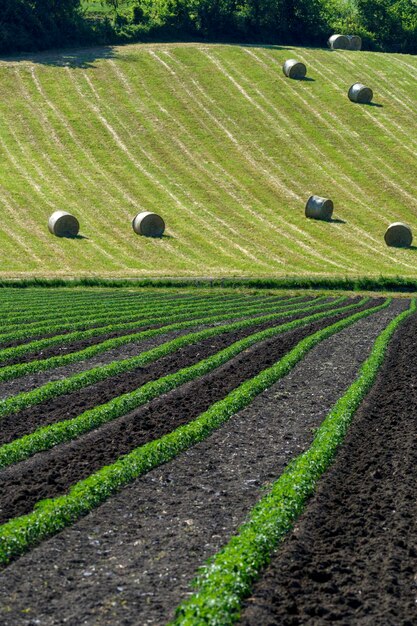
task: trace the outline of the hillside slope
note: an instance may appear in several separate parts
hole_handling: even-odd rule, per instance
[[[154,44],[50,54],[0,61],[0,276],[46,275],[170,276],[377,275],[415,275],[417,249],[388,249],[383,240],[384,229],[391,221],[406,221],[417,231],[416,155],[417,58],[400,55],[270,47],[190,44]],[[168,227],[164,239],[152,240],[134,235],[129,221],[141,209],[162,213]],[[80,218],[82,239],[68,240],[54,238],[46,228],[48,216],[56,209],[68,210]],[[334,221],[328,224],[304,218],[304,203],[311,193],[333,198],[335,205]],[[374,107],[351,104],[346,95],[348,87],[358,80],[374,88]],[[307,63],[309,81],[286,80],[280,70],[284,59],[295,57]]]

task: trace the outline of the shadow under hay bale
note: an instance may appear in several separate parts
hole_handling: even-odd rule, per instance
[[[350,46],[350,41],[348,37],[348,36],[343,35],[339,34],[333,34],[328,40],[328,46],[333,50],[339,49],[346,50],[351,49]]]
[[[395,222],[390,225],[387,229],[384,236],[385,241],[388,246],[393,247],[410,247],[412,243],[412,233],[411,228],[407,225],[403,223],[399,222]]]
[[[163,236],[165,228],[164,220],[157,214],[150,212],[141,212],[135,216],[132,222],[132,226],[135,233],[139,235],[158,238]]]
[[[360,51],[362,46],[362,38],[356,35],[348,35],[347,37],[349,42],[349,46],[348,49],[351,50],[356,51]]]
[[[299,80],[305,78],[307,71],[305,64],[294,59],[290,59],[285,61],[283,65],[283,71],[284,75],[290,78]]]
[[[326,221],[330,221],[333,213],[334,206],[332,200],[321,197],[312,194],[309,198],[306,204],[305,210],[305,214],[307,218],[309,218]]]
[[[349,98],[352,102],[364,104],[368,104],[372,101],[373,95],[373,90],[360,83],[355,83],[349,88],[348,95]]]
[[[78,236],[79,230],[79,222],[74,216],[67,212],[63,211],[55,211],[50,217],[48,221],[48,226],[50,233],[56,236],[61,237],[74,238]]]

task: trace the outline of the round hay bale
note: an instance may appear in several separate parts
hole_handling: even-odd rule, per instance
[[[163,219],[158,215],[154,213],[150,212],[141,212],[135,216],[132,222],[133,229],[136,234],[151,237],[160,237],[163,235],[165,228],[165,224]]]
[[[305,213],[306,217],[314,219],[323,220],[327,221],[331,219],[334,207],[332,200],[321,197],[315,195],[311,195],[308,200],[305,209]]]
[[[74,237],[78,235],[79,229],[79,222],[74,216],[67,212],[63,211],[55,211],[50,217],[48,221],[48,226],[50,233],[56,236],[61,237]]]
[[[349,50],[352,50],[357,51],[361,50],[362,42],[361,37],[360,37],[356,35],[348,35],[349,45]]]
[[[285,61],[283,65],[283,71],[284,75],[290,78],[295,79],[302,79],[306,76],[307,70],[305,64],[294,59],[290,59]]]
[[[328,45],[332,50],[341,49],[345,50],[350,49],[350,42],[348,37],[344,35],[338,34],[333,34],[328,40]]]
[[[385,241],[388,246],[399,247],[409,247],[412,242],[412,233],[411,228],[407,225],[403,223],[399,222],[395,222],[390,225],[387,229],[384,236]]]
[[[353,102],[358,103],[367,104],[371,102],[373,97],[373,90],[360,83],[355,83],[349,88],[348,95],[349,99]]]

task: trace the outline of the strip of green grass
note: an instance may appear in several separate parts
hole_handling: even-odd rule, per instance
[[[307,337],[273,366],[240,386],[193,421],[160,438],[142,446],[76,484],[64,496],[39,502],[32,513],[12,520],[0,527],[0,563],[6,564],[41,541],[65,528],[103,502],[116,492],[143,474],[158,466],[171,460],[190,447],[206,438],[233,415],[248,405],[256,396],[285,375],[300,361],[309,350],[326,338],[340,331],[360,319],[370,315],[388,306],[389,300],[379,306],[359,312],[325,328]]]
[[[16,413],[30,406],[36,405],[63,394],[70,393],[108,378],[139,367],[143,367],[186,346],[221,334],[238,330],[288,316],[332,307],[346,300],[343,296],[330,303],[311,305],[293,310],[262,316],[211,328],[202,331],[191,333],[167,342],[137,356],[90,369],[62,380],[52,381],[29,392],[24,392],[0,401],[0,417],[13,413]]]
[[[247,309],[241,307],[238,313],[235,309],[231,312],[203,317],[193,316],[182,322],[175,322],[168,325],[110,339],[78,351],[55,357],[7,366],[0,368],[0,381],[6,381],[30,374],[85,360],[104,352],[132,342],[150,338],[165,333],[206,324],[212,324],[228,319],[253,315],[260,315],[271,310],[278,312],[289,308],[289,305],[278,307],[273,304],[268,307]],[[312,306],[324,298],[324,296],[314,300]],[[294,314],[298,309],[298,305],[294,305]],[[164,321],[177,319],[165,317]],[[178,317],[183,320],[183,315]]]
[[[299,277],[252,279],[234,279],[222,278],[204,279],[200,278],[180,279],[112,279],[90,278],[58,279],[46,279],[39,278],[15,280],[3,280],[0,284],[0,288],[15,288],[22,289],[32,287],[53,288],[62,287],[66,288],[77,287],[104,287],[119,288],[123,287],[156,288],[198,288],[217,287],[263,289],[322,289],[360,291],[417,292],[417,279],[397,277],[364,277],[354,278],[335,278],[327,277],[321,278]]]
[[[209,564],[203,568],[196,582],[197,592],[178,607],[175,620],[171,624],[178,626],[229,626],[238,619],[241,600],[250,593],[251,585],[262,569],[269,561],[274,550],[283,537],[290,531],[295,520],[301,513],[309,497],[314,491],[318,480],[330,465],[338,447],[342,442],[355,413],[372,386],[383,362],[389,341],[400,324],[410,315],[416,312],[416,301],[413,300],[408,310],[400,314],[384,329],[375,342],[370,355],[363,364],[357,378],[344,395],[339,399],[318,430],[310,448],[291,462],[272,488],[269,494],[262,498],[252,511],[247,522],[242,525],[238,532],[220,552],[212,558]]]

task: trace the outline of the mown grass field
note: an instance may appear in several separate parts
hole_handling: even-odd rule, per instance
[[[415,123],[417,59],[403,55],[255,46],[192,44],[152,44],[43,54],[0,61],[0,212],[0,274],[4,276],[207,276],[362,275],[413,276],[416,265],[416,249],[387,249],[383,239],[385,227],[398,219],[416,228],[415,162],[417,151]],[[68,240],[53,238],[47,230],[47,217],[57,209],[66,209],[80,218],[82,239]],[[142,209],[160,213],[167,222],[166,236],[158,241],[134,236],[130,221]],[[313,193],[333,198],[335,205],[334,222],[325,223],[304,219],[305,200]],[[374,88],[374,106],[353,105],[346,97],[348,87],[358,80]],[[285,79],[280,68],[284,60],[293,56],[307,63],[309,81],[296,82]]]

